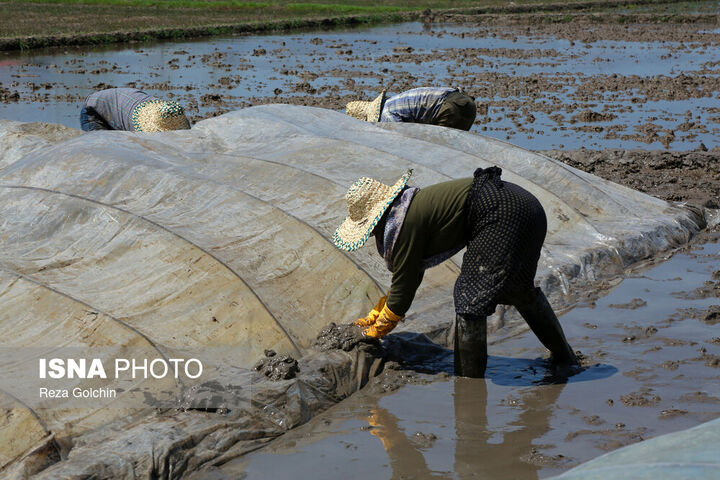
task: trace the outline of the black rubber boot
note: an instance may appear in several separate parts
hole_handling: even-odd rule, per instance
[[[521,304],[515,306],[518,311],[542,344],[551,352],[553,361],[557,363],[568,364],[578,364],[577,359],[569,344],[566,339],[559,321],[547,299],[540,288],[535,288],[534,293],[529,300]]]
[[[487,320],[485,316],[462,315],[456,315],[455,325],[454,346],[454,372],[456,376],[461,376],[473,378],[483,378],[484,376],[487,364]]]

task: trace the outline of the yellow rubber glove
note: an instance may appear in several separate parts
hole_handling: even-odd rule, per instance
[[[354,322],[354,325],[365,327],[368,327],[374,324],[379,316],[386,302],[387,296],[382,296],[379,300],[376,305],[368,314],[365,318],[360,318]]]
[[[368,328],[363,331],[364,335],[374,338],[379,339],[386,335],[395,328],[397,324],[403,317],[395,314],[385,305],[382,309],[380,314],[374,324],[369,326]]]

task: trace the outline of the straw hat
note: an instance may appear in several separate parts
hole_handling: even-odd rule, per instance
[[[185,115],[183,107],[173,101],[167,101],[156,99],[152,99],[143,102],[136,106],[132,113],[132,124],[136,131],[147,132],[158,132],[172,130],[187,129],[191,128],[189,122]]]
[[[346,201],[349,215],[336,231],[333,237],[333,243],[342,250],[351,251],[356,250],[365,244],[377,224],[387,209],[406,185],[413,171],[409,169],[393,186],[389,186],[367,177],[362,177],[351,186],[346,194]]]
[[[382,108],[386,95],[386,91],[384,89],[379,96],[372,101],[357,101],[349,102],[346,106],[346,114],[358,119],[370,122],[377,122],[379,121]]]

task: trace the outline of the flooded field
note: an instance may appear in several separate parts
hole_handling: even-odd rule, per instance
[[[720,208],[720,29],[717,24],[609,23],[570,23],[494,25],[451,16],[419,22],[360,29],[254,36],[96,48],[73,48],[0,54],[0,118],[23,121],[41,121],[79,127],[79,112],[85,97],[96,89],[131,86],[182,103],[194,122],[240,108],[271,103],[288,103],[342,110],[347,101],[373,98],[385,87],[392,93],[422,85],[458,85],[476,98],[479,108],[473,131],[533,150],[555,150],[553,155],[574,166],[668,200],[691,201],[709,208]],[[452,351],[433,346],[434,357],[414,370],[393,362],[365,389],[261,449],[197,474],[194,478],[408,478],[453,478],[534,479],[552,476],[613,449],[665,433],[681,430],[720,416],[720,248],[712,232],[697,245],[675,254],[670,260],[636,270],[610,291],[597,292],[560,318],[570,343],[585,356],[581,372],[556,372],[543,358],[546,354],[531,332],[491,344],[487,379],[473,380],[452,377]],[[630,149],[650,149],[633,157],[625,154]],[[593,158],[580,148],[602,151]]]
[[[491,346],[487,378],[479,380],[452,377],[452,355],[449,351],[434,363],[442,370],[435,374],[390,370],[360,393],[334,407],[307,424],[287,434],[260,451],[224,465],[208,478],[284,479],[292,476],[332,479],[352,473],[351,478],[454,478],[531,479],[548,477],[611,450],[662,434],[681,430],[720,416],[720,349],[718,301],[714,293],[720,286],[720,247],[714,241],[678,254],[651,269],[636,271],[606,295],[569,312],[560,318],[571,344],[585,355],[583,371],[565,379],[540,358],[545,355],[533,334],[524,334]]]
[[[342,110],[348,100],[374,98],[383,87],[395,92],[424,85],[452,85],[467,89],[481,107],[473,130],[535,150],[590,148],[665,148],[694,151],[701,143],[709,149],[720,145],[720,30],[689,25],[580,25],[570,24],[508,27],[467,24],[461,20],[450,23],[410,23],[353,30],[219,38],[208,41],[171,43],[85,50],[69,49],[23,54],[0,53],[0,117],[24,121],[42,120],[77,127],[79,111],[85,96],[95,90],[108,87],[134,86],[156,95],[181,101],[195,121],[239,108],[268,103],[292,103]]]

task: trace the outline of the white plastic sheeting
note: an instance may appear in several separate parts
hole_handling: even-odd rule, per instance
[[[717,453],[720,442],[720,418],[686,430],[664,435],[622,448],[599,457],[572,469],[564,474],[554,478],[558,480],[603,480],[611,478],[621,480],[716,480],[720,471],[720,458]]]
[[[0,403],[8,412],[0,424],[0,468],[39,448],[51,435],[59,442],[126,417],[134,411],[122,402],[137,391],[161,400],[179,389],[176,380],[138,380],[125,386],[120,400],[97,401],[79,408],[74,400],[37,401],[37,358],[52,357],[62,348],[110,359],[119,358],[130,348],[161,359],[180,355],[202,357],[208,370],[250,366],[267,348],[296,355],[303,354],[320,328],[330,321],[348,322],[365,313],[389,286],[390,276],[372,245],[350,255],[335,248],[329,239],[346,214],[344,196],[347,187],[361,176],[370,176],[391,184],[409,168],[415,169],[410,183],[421,187],[454,178],[469,177],[477,167],[501,166],[504,178],[534,192],[547,210],[549,229],[536,280],[557,306],[571,304],[573,290],[618,275],[629,264],[686,241],[703,221],[690,211],[592,176],[540,155],[479,135],[433,126],[402,124],[368,124],[329,110],[267,104],[199,122],[192,130],[151,134],[109,131],[86,134],[59,126],[0,121],[0,363]],[[460,254],[427,273],[403,329],[428,331],[453,319],[452,288],[462,259]],[[523,325],[511,317],[495,316],[492,324],[498,335]],[[94,380],[64,379],[63,388],[110,385]]]

